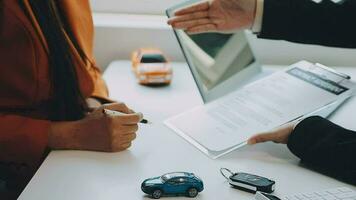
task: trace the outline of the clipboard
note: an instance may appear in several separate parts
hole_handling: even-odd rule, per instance
[[[353,96],[356,84],[350,80],[350,76],[338,72],[330,68],[320,64],[313,64],[306,61],[301,61],[281,71],[251,83],[226,96],[220,98],[212,102],[198,107],[167,120],[165,124],[209,157],[214,159],[233,151],[245,145],[248,138],[257,133],[271,130],[288,122],[300,120],[313,115],[318,115],[326,118],[349,98]],[[263,91],[266,90],[273,92],[281,91],[280,95],[274,97]],[[237,98],[239,104],[237,106],[224,108],[227,105],[235,105],[229,101],[236,101]],[[232,112],[236,118],[245,118],[245,124],[241,123],[244,119],[233,121]],[[254,99],[250,97],[261,97],[253,103],[247,102]],[[268,101],[263,101],[262,98],[275,98],[274,100]],[[253,112],[258,111],[262,112],[251,114],[245,110],[249,109]],[[283,103],[290,103],[291,107],[283,106]],[[286,101],[290,95],[294,98],[289,98],[292,102]],[[259,105],[262,108],[257,109],[253,106]],[[273,101],[278,102],[273,105]],[[255,121],[259,120],[260,124]],[[264,94],[256,94],[260,92]]]

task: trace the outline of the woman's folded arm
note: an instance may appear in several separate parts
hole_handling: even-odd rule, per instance
[[[41,120],[15,115],[6,115],[2,114],[0,117],[0,162],[5,163],[15,163],[24,164],[33,167],[37,166],[43,158],[48,142],[48,134],[50,126],[50,121],[45,120]]]

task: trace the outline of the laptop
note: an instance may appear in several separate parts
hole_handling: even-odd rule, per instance
[[[316,103],[310,106],[303,117],[310,115],[318,115],[326,117],[341,105],[350,95],[350,91],[343,90],[344,86],[336,84],[342,81],[350,78],[324,66],[319,66],[303,61],[289,68],[286,73],[272,76],[273,71],[264,69],[257,59],[248,41],[248,33],[244,31],[236,32],[231,34],[215,33],[208,33],[189,35],[182,30],[174,30],[175,34],[202,98],[204,105],[168,119],[165,124],[208,156],[215,159],[245,145],[248,138],[256,131],[264,130],[272,127],[257,124],[268,124],[270,119],[260,116],[257,104],[251,107],[242,106],[242,102],[248,100],[247,93],[251,91],[265,93],[261,88],[270,83],[273,88],[273,79],[291,79],[290,84],[300,84],[306,88],[310,87],[310,92],[315,90],[314,94],[320,91],[320,96],[325,102],[321,106]],[[201,2],[201,0],[189,0],[170,8],[166,11],[167,17],[173,17],[176,10]],[[280,125],[302,117],[301,113],[291,111],[291,115],[284,116],[288,121],[279,121]],[[245,129],[240,127],[249,126],[253,120],[258,121],[255,129]],[[327,91],[331,86],[333,89],[342,91],[342,95],[338,96]],[[248,121],[243,117],[241,113],[250,115]],[[296,79],[295,77],[300,75],[300,71],[305,73]],[[266,104],[271,103],[262,101],[258,104]],[[213,125],[217,121],[223,125]],[[331,79],[335,84],[328,85]],[[310,80],[301,80],[307,76]],[[236,104],[236,99],[239,99],[239,105]],[[283,105],[282,99],[275,99],[280,101]],[[317,79],[317,83],[311,82]],[[255,86],[249,86],[252,82]],[[274,114],[279,111],[273,110]],[[265,78],[265,82],[260,82]],[[253,112],[257,112],[252,117]],[[298,70],[294,68],[299,66]],[[287,107],[283,108],[289,111]],[[323,74],[319,76],[315,74]]]
[[[234,34],[208,33],[193,35],[188,35],[182,30],[174,30],[175,34],[177,38],[183,53],[192,73],[204,103],[210,102],[221,97],[242,86],[252,81],[272,73],[270,71],[262,70],[261,66],[254,55],[252,48],[249,44],[246,32],[242,31]],[[190,0],[172,7],[166,11],[168,17],[172,17],[176,10],[202,1],[198,0]]]

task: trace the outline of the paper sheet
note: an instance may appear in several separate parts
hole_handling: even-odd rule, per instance
[[[275,73],[263,79],[248,85],[237,91],[217,100],[167,120],[167,124],[181,135],[184,134],[186,139],[189,138],[208,150],[217,152],[227,150],[237,145],[245,143],[246,140],[254,134],[270,130],[290,121],[294,120],[347,96],[351,94],[350,84],[345,82],[341,84],[333,82],[332,80],[322,78],[316,74],[312,73],[307,64],[299,63],[299,64],[285,71]]]

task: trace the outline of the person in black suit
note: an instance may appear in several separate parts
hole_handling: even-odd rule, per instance
[[[333,47],[356,48],[356,26],[354,22],[356,18],[356,0],[333,1],[329,0],[282,0],[213,0],[205,1],[177,11],[174,17],[167,22],[175,29],[184,29],[187,33],[192,34],[207,32],[232,32],[243,29],[250,29],[260,38],[285,40],[299,43],[325,45]],[[290,123],[272,131],[258,134],[250,138],[248,144],[255,144],[270,141],[286,144],[291,151],[307,166],[318,171],[352,184],[356,185],[356,132],[345,129],[319,116],[313,116],[298,122]]]

